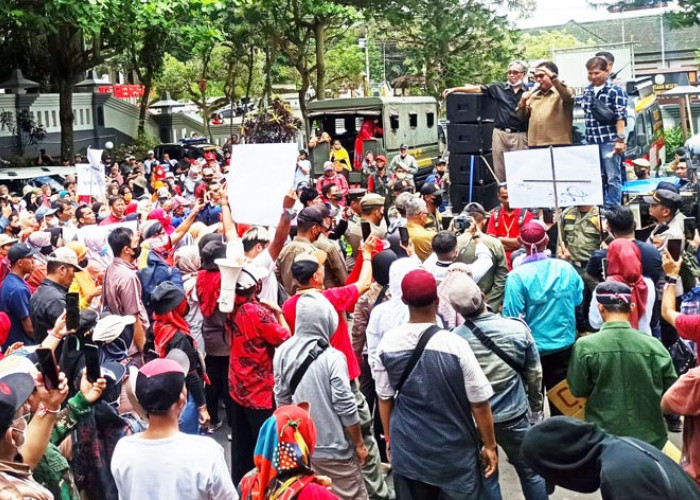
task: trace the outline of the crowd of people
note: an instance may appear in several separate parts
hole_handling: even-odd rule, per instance
[[[0,434],[0,496],[4,498],[69,499],[439,499],[501,498],[499,445],[516,472],[527,500],[546,499],[556,486],[582,492],[600,491],[603,498],[700,498],[700,438],[697,422],[700,373],[694,352],[700,329],[697,253],[700,237],[685,230],[678,186],[664,182],[645,200],[655,224],[644,241],[637,239],[634,214],[609,188],[604,209],[576,206],[554,215],[548,207],[511,208],[506,183],[499,185],[499,207],[490,212],[473,202],[451,220],[441,215],[449,161],[438,159],[433,175],[415,192],[407,146],[389,164],[384,156],[366,157],[369,186],[351,188],[337,166],[351,161],[336,149],[318,180],[311,179],[306,151],[298,156],[293,189],[279,201],[280,215],[275,228],[237,224],[229,206],[224,165],[213,155],[187,162],[164,157],[105,159],[106,199],[77,196],[75,179],[68,177],[63,190],[27,188],[21,196],[0,185]],[[553,96],[569,95],[550,64],[536,67],[542,83],[538,96],[510,97],[524,68],[515,62],[508,71],[509,84],[482,88],[531,114],[527,130],[510,121],[497,133],[502,144],[537,144],[537,136],[559,134],[555,128],[532,122],[540,107],[556,108]],[[585,413],[575,415],[546,397],[551,391],[585,399]],[[681,466],[662,453],[670,432],[679,432],[684,430]],[[625,149],[609,134],[600,132],[615,155]],[[671,257],[669,241],[684,241],[682,257]],[[214,435],[230,439],[230,462],[226,458]],[[604,58],[594,58],[588,71],[609,71]]]

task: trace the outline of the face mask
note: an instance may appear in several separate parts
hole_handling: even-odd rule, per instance
[[[646,174],[646,170],[635,170],[635,175],[638,177],[644,177]]]
[[[78,265],[83,268],[85,268],[88,264],[88,259],[86,258],[82,259],[84,260],[79,261]]]
[[[331,198],[334,200],[339,201],[343,199],[343,195],[341,194],[336,194],[331,196]]]
[[[48,221],[48,227],[58,227],[59,225],[59,220],[55,217]]]
[[[126,203],[130,203],[132,200],[132,194],[125,194],[124,197]]]
[[[141,247],[139,246],[135,247],[131,247],[132,252],[133,250],[134,255],[134,259],[138,259],[138,258],[140,255],[141,251]]]
[[[53,249],[53,246],[49,245],[41,248],[40,253],[44,255],[48,255],[52,253]]]
[[[17,226],[18,227],[10,226],[10,232],[15,235],[20,233],[21,231],[21,227]]]
[[[438,207],[441,206],[443,200],[442,197],[443,196],[438,195],[434,196],[433,204]]]

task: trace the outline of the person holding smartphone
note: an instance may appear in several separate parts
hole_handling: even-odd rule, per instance
[[[681,198],[677,187],[667,182],[662,182],[650,196],[643,196],[644,202],[649,204],[649,215],[656,221],[656,226],[652,231],[649,237],[648,241],[661,250],[665,249],[667,240],[672,238],[679,239],[684,239],[684,214],[680,211],[681,207]]]

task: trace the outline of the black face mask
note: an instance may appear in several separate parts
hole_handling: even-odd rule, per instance
[[[339,201],[343,199],[343,195],[341,194],[336,194],[331,196],[331,198],[334,200]]]
[[[18,227],[10,226],[10,228],[9,228],[11,233],[17,235],[15,234],[19,234],[21,231],[21,227],[17,226]]]
[[[40,249],[40,253],[44,255],[48,255],[52,253],[53,249],[53,246],[49,245],[47,246],[45,246]]]
[[[441,195],[435,195],[433,201],[434,205],[437,207],[441,206],[443,199]]]
[[[88,264],[88,259],[86,258],[82,259],[84,260],[79,261],[78,265],[83,268],[85,268]]]
[[[140,245],[136,247],[130,247],[134,254],[134,259],[138,259],[139,256],[141,252],[141,248]]]

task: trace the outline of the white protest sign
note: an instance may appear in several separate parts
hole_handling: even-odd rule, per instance
[[[106,188],[103,170],[102,166],[96,167],[92,166],[89,164],[76,164],[76,170],[77,176],[76,191],[77,195],[96,196],[104,197]]]
[[[509,200],[510,206],[514,208],[555,207],[555,182],[559,207],[594,205],[603,205],[603,186],[598,149],[597,145],[554,147],[551,154],[549,148],[542,148],[508,152],[504,154]],[[552,167],[552,152],[554,165],[554,177]]]
[[[298,153],[296,144],[284,144],[252,144],[234,145],[232,151],[232,161],[227,179],[228,196],[233,218],[237,222],[269,226],[277,226],[282,210],[282,199],[292,186],[297,155]]]

